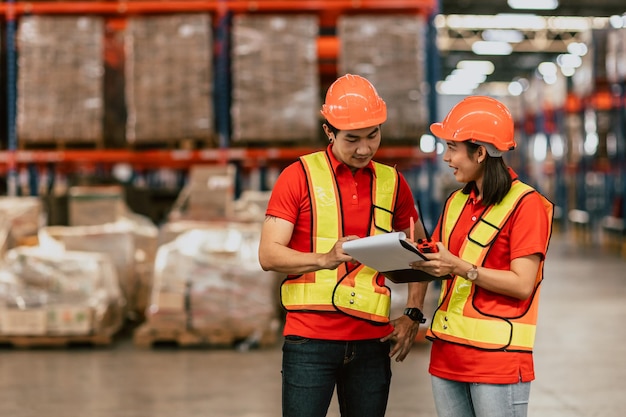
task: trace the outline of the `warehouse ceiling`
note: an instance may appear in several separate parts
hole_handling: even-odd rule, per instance
[[[607,26],[611,16],[622,16],[622,24],[626,26],[626,2],[622,0],[560,0],[555,10],[527,10],[511,8],[506,0],[440,0],[440,15],[435,20],[438,47],[441,58],[441,78],[443,79],[455,69],[460,61],[484,59],[491,61],[494,66],[493,73],[489,74],[485,82],[501,81],[506,82],[531,75],[542,61],[554,61],[559,54],[567,53],[567,46],[571,43],[584,41],[584,32],[590,32],[581,28],[581,24],[594,29]],[[509,42],[513,51],[508,55],[477,55],[471,50],[474,42],[486,40],[495,33],[518,37],[513,42]],[[514,18],[506,20],[511,26],[507,28],[502,19],[512,14]],[[531,0],[518,0],[526,8]],[[529,19],[529,25],[525,30],[523,26],[524,19]],[[539,0],[540,5],[544,5],[554,0]],[[551,17],[569,17],[571,18],[556,20]],[[536,24],[540,20],[544,23]]]
[[[551,16],[603,16],[620,15],[626,12],[626,2],[623,0],[560,0],[557,8],[553,10],[533,10],[532,13],[540,15]],[[465,14],[492,15],[500,13],[527,13],[531,11],[527,10],[514,10],[508,5],[506,0],[440,0],[440,5],[441,13],[446,14]],[[543,0],[547,3],[550,0]]]

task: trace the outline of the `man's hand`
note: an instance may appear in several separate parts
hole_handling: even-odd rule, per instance
[[[319,264],[321,269],[326,269],[333,270],[343,263],[348,262],[352,262],[355,260],[343,250],[343,243],[352,240],[358,239],[359,237],[355,235],[352,235],[340,238],[334,245],[329,252],[326,253],[321,256]]]
[[[403,314],[402,316],[392,321],[392,325],[394,326],[394,330],[388,335],[381,339],[382,342],[390,340],[392,343],[392,349],[390,352],[390,357],[395,357],[396,362],[401,362],[406,358],[412,347],[419,329],[419,323],[415,322]]]

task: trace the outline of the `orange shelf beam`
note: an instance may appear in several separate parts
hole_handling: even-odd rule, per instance
[[[332,11],[353,11],[374,10],[390,12],[399,11],[432,12],[436,5],[434,0],[328,0],[324,1],[309,0],[295,1],[291,0],[221,1],[217,0],[205,1],[183,0],[179,1],[132,1],[102,2],[30,2],[0,3],[0,12],[10,17],[23,14],[119,14],[123,15],[132,14],[216,11],[221,12],[229,11],[245,13],[270,12],[309,11],[313,12]]]
[[[139,14],[190,12],[216,12],[220,14],[230,11],[236,13],[277,12],[319,12],[321,17],[336,16],[341,12],[357,12],[374,11],[382,13],[409,12],[428,14],[436,9],[436,0],[274,0],[219,0],[139,1],[83,2],[30,2],[0,3],[0,12],[9,20],[23,14],[97,14],[125,16]],[[112,164],[123,162],[139,167],[183,167],[199,163],[221,163],[241,161],[247,164],[262,165],[269,163],[295,161],[298,157],[318,149],[306,148],[269,148],[261,149],[227,148],[223,149],[187,150],[154,150],[148,151],[126,150],[30,150],[0,151],[0,170],[27,164]],[[430,157],[420,152],[418,147],[388,146],[378,151],[376,159],[408,164],[417,164]],[[337,57],[339,41],[333,36],[323,36],[318,39],[318,51],[321,58],[332,61]]]
[[[295,161],[298,157],[320,148],[274,148],[256,149],[236,148],[189,150],[146,150],[142,151],[128,150],[54,150],[50,151],[34,150],[0,151],[0,167],[5,167],[11,165],[18,166],[28,164],[104,164],[127,163],[138,166],[182,167],[201,163],[215,163],[242,162],[255,165],[265,165],[277,162],[286,162]],[[400,163],[413,163],[418,164],[430,156],[421,152],[418,147],[405,146],[399,147],[393,147],[388,145],[377,152],[375,159],[383,161],[388,160]]]

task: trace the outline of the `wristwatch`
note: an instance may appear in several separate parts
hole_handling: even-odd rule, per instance
[[[472,265],[472,268],[467,271],[466,274],[466,278],[470,281],[475,281],[478,277],[478,272],[477,267],[476,265]]]
[[[404,311],[404,315],[408,316],[409,318],[415,322],[424,323],[426,322],[426,318],[425,320],[424,315],[422,312],[419,308],[414,307],[412,308],[406,308]]]

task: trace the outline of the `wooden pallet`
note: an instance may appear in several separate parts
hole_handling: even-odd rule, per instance
[[[126,148],[133,151],[152,150],[199,150],[216,148],[217,144],[215,138],[193,139],[187,138],[185,139],[177,139],[156,141],[142,140],[126,143]]]
[[[113,336],[106,334],[101,334],[97,335],[72,335],[44,336],[0,335],[0,345],[5,345],[17,348],[47,348],[51,347],[58,348],[65,348],[73,346],[108,346],[112,344]]]
[[[215,329],[202,331],[186,329],[162,328],[155,327],[149,323],[145,323],[136,329],[134,333],[133,340],[135,346],[141,348],[150,348],[160,344],[175,345],[181,347],[258,347],[266,347],[275,344],[277,340],[277,329],[268,329],[259,334],[240,334],[224,329]]]

